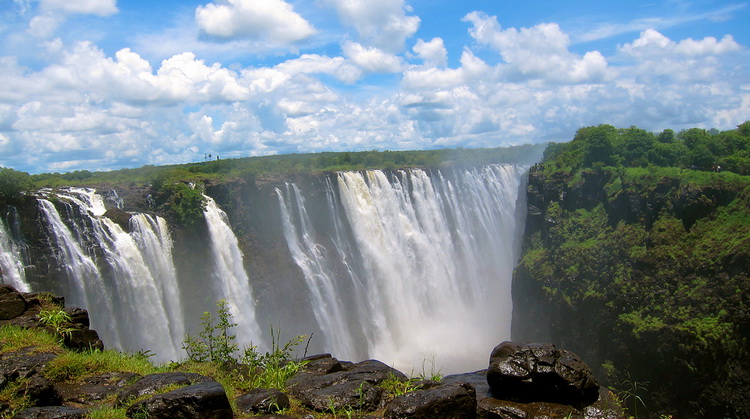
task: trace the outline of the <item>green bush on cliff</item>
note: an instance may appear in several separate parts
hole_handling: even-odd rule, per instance
[[[194,227],[204,219],[204,213],[206,202],[205,198],[200,190],[185,183],[180,182],[162,185],[159,192],[164,202],[163,207],[167,212],[172,214],[179,224],[185,227],[190,228]]]
[[[17,200],[26,192],[33,188],[33,183],[31,177],[28,173],[18,171],[8,168],[4,168],[0,167],[0,199],[10,202]]]

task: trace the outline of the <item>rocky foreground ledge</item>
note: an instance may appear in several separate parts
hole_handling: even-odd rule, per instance
[[[341,361],[328,354],[307,357],[301,370],[286,382],[286,391],[260,388],[235,396],[232,404],[221,384],[210,377],[194,373],[168,372],[141,376],[133,373],[115,372],[93,375],[74,382],[53,382],[44,375],[45,367],[60,354],[27,347],[8,352],[0,348],[0,391],[16,380],[25,380],[23,390],[34,406],[14,413],[0,402],[0,415],[4,417],[27,418],[87,418],[89,410],[105,405],[120,406],[134,399],[138,400],[127,408],[127,417],[170,418],[212,418],[255,417],[278,418],[301,417],[418,418],[600,418],[612,419],[625,417],[620,405],[609,391],[599,386],[587,365],[575,354],[548,344],[502,342],[491,351],[487,370],[448,376],[440,381],[424,380],[410,383],[410,392],[389,398],[380,384],[387,380],[409,381],[406,375],[377,360],[369,360],[356,363]],[[45,300],[49,302],[51,296],[18,292],[9,286],[0,286],[0,326],[11,324],[27,328],[43,328],[54,334],[55,330],[39,322],[38,315]],[[66,308],[74,323],[65,335],[64,345],[77,350],[103,347],[95,331],[89,329],[88,315],[85,310]],[[291,404],[303,405],[304,415],[288,416]],[[54,297],[56,303],[62,304],[62,298]]]

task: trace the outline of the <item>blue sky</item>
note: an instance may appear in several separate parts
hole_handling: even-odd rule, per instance
[[[449,147],[486,147],[569,140],[579,127],[607,123],[620,127],[637,126],[654,131],[695,127],[730,129],[750,118],[750,6],[747,2],[673,0],[658,2],[447,0],[237,0],[190,1],[44,0],[0,0],[0,166],[31,172],[112,169],[200,161],[207,152],[224,158],[297,152],[422,149]]]

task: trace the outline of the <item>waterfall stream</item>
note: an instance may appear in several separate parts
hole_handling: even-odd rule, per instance
[[[339,172],[336,185],[327,183],[328,214],[334,219],[320,225],[335,227],[316,229],[310,220],[301,191],[295,184],[288,184],[284,190],[276,190],[281,205],[285,236],[294,260],[303,272],[313,300],[314,313],[325,336],[329,351],[347,359],[376,358],[407,370],[427,360],[445,371],[459,371],[483,367],[487,350],[510,336],[512,306],[510,288],[512,272],[517,256],[517,245],[523,222],[518,215],[518,193],[524,169],[517,166],[501,165],[431,174],[421,170],[400,171],[389,176],[381,171]]]
[[[92,189],[76,188],[39,192],[38,205],[43,234],[35,243],[48,244],[42,263],[50,272],[26,282],[24,262],[20,233],[5,220],[0,221],[0,267],[3,281],[25,291],[38,286],[61,290],[70,305],[89,309],[93,329],[97,330],[106,346],[131,351],[151,351],[158,362],[182,359],[186,355],[181,346],[186,333],[196,335],[201,312],[214,311],[216,299],[225,299],[236,326],[237,343],[242,347],[252,343],[264,350],[269,348],[260,326],[261,321],[288,333],[315,333],[314,351],[330,352],[340,359],[354,361],[375,358],[406,372],[419,373],[420,364],[447,374],[485,368],[488,351],[499,342],[510,338],[511,312],[511,279],[526,214],[521,191],[525,168],[511,164],[429,171],[423,170],[341,172],[310,178],[308,183],[285,182],[242,203],[260,207],[252,218],[235,208],[233,222],[248,223],[234,230],[226,213],[206,194],[205,224],[191,232],[182,231],[174,243],[165,219],[148,213],[123,214],[124,202],[114,189],[102,195]],[[269,258],[261,263],[245,259],[260,226],[269,237],[260,242]],[[106,215],[107,207],[120,213],[120,225]],[[261,266],[264,272],[247,272],[248,268]]]
[[[250,285],[250,281],[244,267],[244,258],[237,239],[228,221],[226,213],[220,209],[213,199],[204,195],[207,202],[205,214],[210,240],[214,264],[213,277],[213,284],[219,288],[220,294],[227,302],[231,313],[237,326],[237,334],[240,346],[245,346],[251,342],[255,345],[262,346],[261,333],[255,319],[255,303]]]
[[[0,277],[3,278],[3,282],[11,285],[18,290],[25,292],[30,291],[30,286],[26,281],[23,260],[19,246],[13,238],[11,233],[10,228],[6,228],[3,219],[0,219]]]
[[[70,188],[67,192],[56,193],[67,210],[67,224],[63,220],[54,204],[46,199],[40,199],[41,210],[46,219],[62,266],[66,268],[64,278],[72,293],[70,303],[92,311],[92,326],[109,346],[131,351],[149,350],[161,361],[181,359],[180,345],[183,335],[182,316],[179,312],[179,299],[175,293],[176,285],[171,259],[162,242],[164,231],[158,231],[159,223],[140,222],[138,217],[132,221],[136,228],[133,235],[128,233],[110,219],[102,216],[106,210],[102,198],[91,189]],[[158,246],[148,243],[151,235],[160,242]],[[96,263],[101,256],[103,265]]]

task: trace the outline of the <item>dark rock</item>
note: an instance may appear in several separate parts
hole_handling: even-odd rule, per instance
[[[137,380],[131,385],[123,388],[117,392],[117,398],[116,403],[121,404],[126,403],[128,400],[150,394],[154,394],[161,389],[171,385],[179,385],[188,386],[200,383],[212,382],[212,379],[195,373],[177,372],[166,372],[147,375]]]
[[[553,344],[518,344],[511,342],[503,342],[492,350],[487,376],[494,398],[524,402],[540,401],[564,404],[582,408],[595,402],[598,398],[599,386],[588,366],[577,356],[571,352],[557,349]]]
[[[475,372],[445,376],[442,381],[443,384],[455,384],[466,383],[471,384],[474,388],[476,393],[477,401],[481,400],[488,397],[492,397],[491,389],[487,381],[487,370],[481,370]]]
[[[427,379],[418,380],[412,381],[411,385],[418,390],[425,390],[437,387],[447,383]],[[485,380],[485,386],[486,384],[486,378]]]
[[[289,408],[290,404],[288,396],[279,390],[275,389],[256,388],[236,399],[235,403],[238,410],[243,413],[272,413]]]
[[[129,231],[129,222],[132,215],[129,213],[119,209],[115,207],[110,207],[103,215],[110,219],[121,227],[125,231]]]
[[[233,417],[232,409],[223,387],[217,382],[212,381],[196,384],[165,393],[156,395],[133,404],[127,410],[127,416],[131,417],[143,414],[152,419],[221,419]]]
[[[35,352],[37,347],[27,347],[16,351],[7,353],[0,355],[0,375],[9,380],[13,380],[21,378],[28,378],[40,372],[49,362],[58,357],[57,354],[49,352]]]
[[[18,396],[27,396],[31,402],[33,406],[53,406],[58,405],[62,402],[60,396],[50,381],[41,375],[37,374],[27,379],[17,391]]]
[[[537,418],[552,418],[589,419],[583,412],[569,405],[541,402],[528,403],[528,404],[488,398],[479,402],[477,408],[477,415],[478,419],[514,419]]]
[[[287,381],[287,387],[294,396],[300,396],[311,391],[322,389],[350,381],[354,381],[358,382],[365,381],[373,385],[377,385],[393,376],[400,381],[407,381],[407,377],[399,371],[377,360],[369,360],[354,364],[344,371],[339,371],[328,374],[317,374],[303,371],[296,374]]]
[[[396,397],[386,408],[383,418],[417,418],[430,419],[434,418],[457,419],[476,418],[477,404],[474,388],[469,384],[449,384],[427,390],[415,391]]]
[[[407,381],[408,379],[406,375],[399,371],[377,360],[367,360],[351,365],[346,371],[349,373],[356,379],[361,379],[369,382],[372,384],[378,384],[392,377],[394,377],[400,381]]]
[[[68,347],[75,350],[87,350],[91,349],[98,350],[103,350],[104,346],[97,332],[91,329],[86,328],[84,329],[74,329],[64,335],[64,344]]]
[[[13,418],[16,419],[85,419],[87,412],[86,410],[69,407],[57,406],[50,406],[48,407],[34,407],[25,409],[17,413]]]
[[[301,402],[306,406],[319,411],[334,411],[350,408],[367,411],[376,410],[382,398],[383,393],[383,389],[363,380],[356,381],[347,381],[323,388],[301,394]]]
[[[84,378],[78,382],[72,383],[59,383],[54,386],[56,390],[65,405],[77,407],[85,407],[94,406],[114,395],[123,387],[129,383],[135,381],[139,376],[133,373],[125,373],[111,372]]]
[[[344,369],[340,362],[329,354],[322,354],[308,357],[301,359],[300,361],[305,363],[300,370],[311,373],[326,374],[345,370]]]
[[[330,370],[329,366],[338,369],[329,357],[324,355],[313,361],[320,361],[320,365],[309,370],[298,373],[287,381],[287,387],[292,394],[301,400],[303,404],[311,408],[322,411],[347,407],[352,407],[364,410],[372,410],[378,407],[381,400],[383,391],[377,385],[390,378],[395,378],[400,381],[407,381],[407,377],[402,373],[377,360],[369,360],[353,364],[348,363],[344,366],[345,370],[323,374],[318,371]]]
[[[13,287],[4,284],[0,284],[0,320],[10,320],[23,314],[27,307],[26,300]]]
[[[71,323],[77,324],[87,328],[90,326],[90,321],[89,314],[87,310],[75,307],[65,308],[65,312],[69,315],[71,319]]]
[[[479,401],[477,407],[477,419],[523,419],[527,418],[527,405],[520,403],[500,400],[492,398],[486,398]]]
[[[29,306],[40,307],[46,304],[50,304],[55,305],[61,307],[65,307],[65,297],[57,295],[47,292],[39,292],[37,293],[22,293],[27,302]]]

